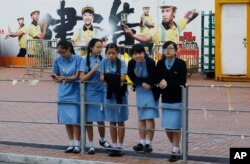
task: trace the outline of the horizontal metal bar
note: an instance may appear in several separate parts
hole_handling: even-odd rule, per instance
[[[201,135],[215,135],[219,136],[217,135],[221,136],[236,137],[250,137],[250,134],[233,134],[219,133],[215,133],[201,132],[194,132],[188,131],[189,136],[190,134]]]
[[[60,124],[56,122],[39,122],[35,121],[37,122],[29,121],[12,121],[0,120],[0,123],[16,123],[20,124],[18,123],[23,124],[45,124],[60,125],[66,125],[64,124]]]
[[[217,87],[226,88],[249,88],[250,90],[250,86],[244,86],[230,85],[216,85],[210,84],[212,85],[186,85],[189,87],[193,87],[206,88],[211,87],[212,88],[216,88],[214,87],[219,88]]]
[[[188,110],[191,111],[191,110],[198,111],[204,111],[202,112],[207,111],[220,112],[224,112],[239,113],[237,112],[242,113],[240,112],[246,113],[250,113],[250,109],[246,110],[242,109],[237,110],[235,109],[229,111],[228,109],[216,109],[202,108],[194,108],[188,107]]]
[[[164,131],[175,132],[179,132],[182,130],[175,130],[167,129],[161,130],[163,129],[154,129],[138,128],[127,127],[115,126],[102,125],[90,124],[85,124],[85,126],[101,127],[114,128],[120,128],[134,130],[144,130],[159,131]],[[13,123],[28,124],[40,124],[40,125],[42,124],[47,125],[45,124],[60,125],[64,125],[66,124],[62,124],[55,122],[40,122],[24,121],[12,121],[0,120],[0,123]],[[79,124],[74,124],[77,125],[81,125]]]
[[[24,101],[12,100],[4,100],[0,99],[0,102],[13,103],[31,103],[46,104],[56,104],[54,103],[59,104],[80,104],[80,102],[73,102],[59,101],[61,102],[57,101],[28,101],[22,100]]]

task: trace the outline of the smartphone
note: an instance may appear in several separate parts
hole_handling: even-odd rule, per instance
[[[52,74],[50,75],[52,79],[55,79],[56,77],[56,75]]]
[[[123,30],[126,26],[127,27],[128,26],[123,23],[120,24],[120,25]]]

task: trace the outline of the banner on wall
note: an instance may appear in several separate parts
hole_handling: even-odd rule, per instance
[[[53,1],[47,0],[37,0],[39,1],[25,0],[21,1],[17,0],[12,0],[16,5],[12,5],[6,0],[0,6],[0,15],[8,15],[8,17],[3,17],[0,23],[0,37],[1,56],[13,56],[24,57],[26,53],[26,44],[27,39],[36,39],[57,40],[64,39],[71,40],[75,46],[86,46],[88,42],[91,38],[96,37],[100,39],[104,39],[108,42],[113,42],[119,45],[132,45],[137,42],[142,42],[150,48],[152,44],[156,45],[163,41],[170,40],[177,42],[184,31],[191,31],[196,38],[200,38],[200,22],[199,13],[202,9],[199,0],[112,0],[108,1],[98,0],[87,0],[83,1],[77,0],[57,0]],[[212,6],[207,5],[207,10],[211,10]],[[139,38],[134,35],[139,35],[144,36]],[[9,10],[11,7],[11,13]]]

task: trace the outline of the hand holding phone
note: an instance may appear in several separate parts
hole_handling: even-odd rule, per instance
[[[53,80],[57,79],[56,78],[56,75],[52,74],[50,75]]]
[[[123,23],[120,24],[120,25],[123,30],[127,27],[129,27]]]

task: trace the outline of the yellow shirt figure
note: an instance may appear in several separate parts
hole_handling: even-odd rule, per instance
[[[29,28],[29,33],[30,39],[35,39],[36,36],[40,34],[41,34],[41,29],[39,25],[36,25],[33,23],[32,22]]]
[[[17,33],[21,32],[24,34],[20,36],[18,36],[19,47],[22,48],[26,49],[26,47],[27,37],[26,39],[27,29],[26,30],[25,26],[22,26],[21,28],[20,26],[17,32],[19,32]]]
[[[18,39],[19,49],[20,47],[19,54],[18,52],[17,57],[25,57],[26,53],[26,50],[27,32],[26,28],[24,24],[24,17],[20,16],[18,17],[17,18],[17,19],[19,26],[18,30],[16,32],[12,32],[10,28],[10,26],[8,30],[9,34],[6,35],[5,39],[8,39],[10,37],[17,37]]]
[[[87,53],[86,54],[87,46],[90,40],[101,33],[103,31],[100,28],[92,26],[92,27],[88,29],[84,27],[82,28],[80,28],[75,31],[71,40],[75,43],[73,44],[77,47],[78,45],[80,49],[81,50],[77,53],[83,56],[85,56]]]
[[[141,34],[147,34],[150,30],[152,28],[148,27],[148,24],[153,24],[154,23],[152,17],[148,15],[149,16],[144,16],[143,26],[139,29],[141,29],[140,33],[141,31]]]
[[[169,40],[174,42],[178,44],[179,42],[179,36],[180,36],[182,32],[185,28],[187,24],[187,19],[184,18],[177,22],[175,22],[175,28],[170,28],[167,30],[164,28],[162,24],[161,24],[156,28],[153,29],[149,31],[149,33],[152,37],[153,42],[157,45],[160,44],[161,41],[169,41]]]
[[[40,41],[34,41],[30,40],[28,51],[28,54],[31,55],[37,55],[42,54],[42,40]],[[32,22],[29,28],[29,33],[30,39],[36,39],[35,37],[40,34],[41,34],[41,29],[39,25],[36,25],[33,23]]]

